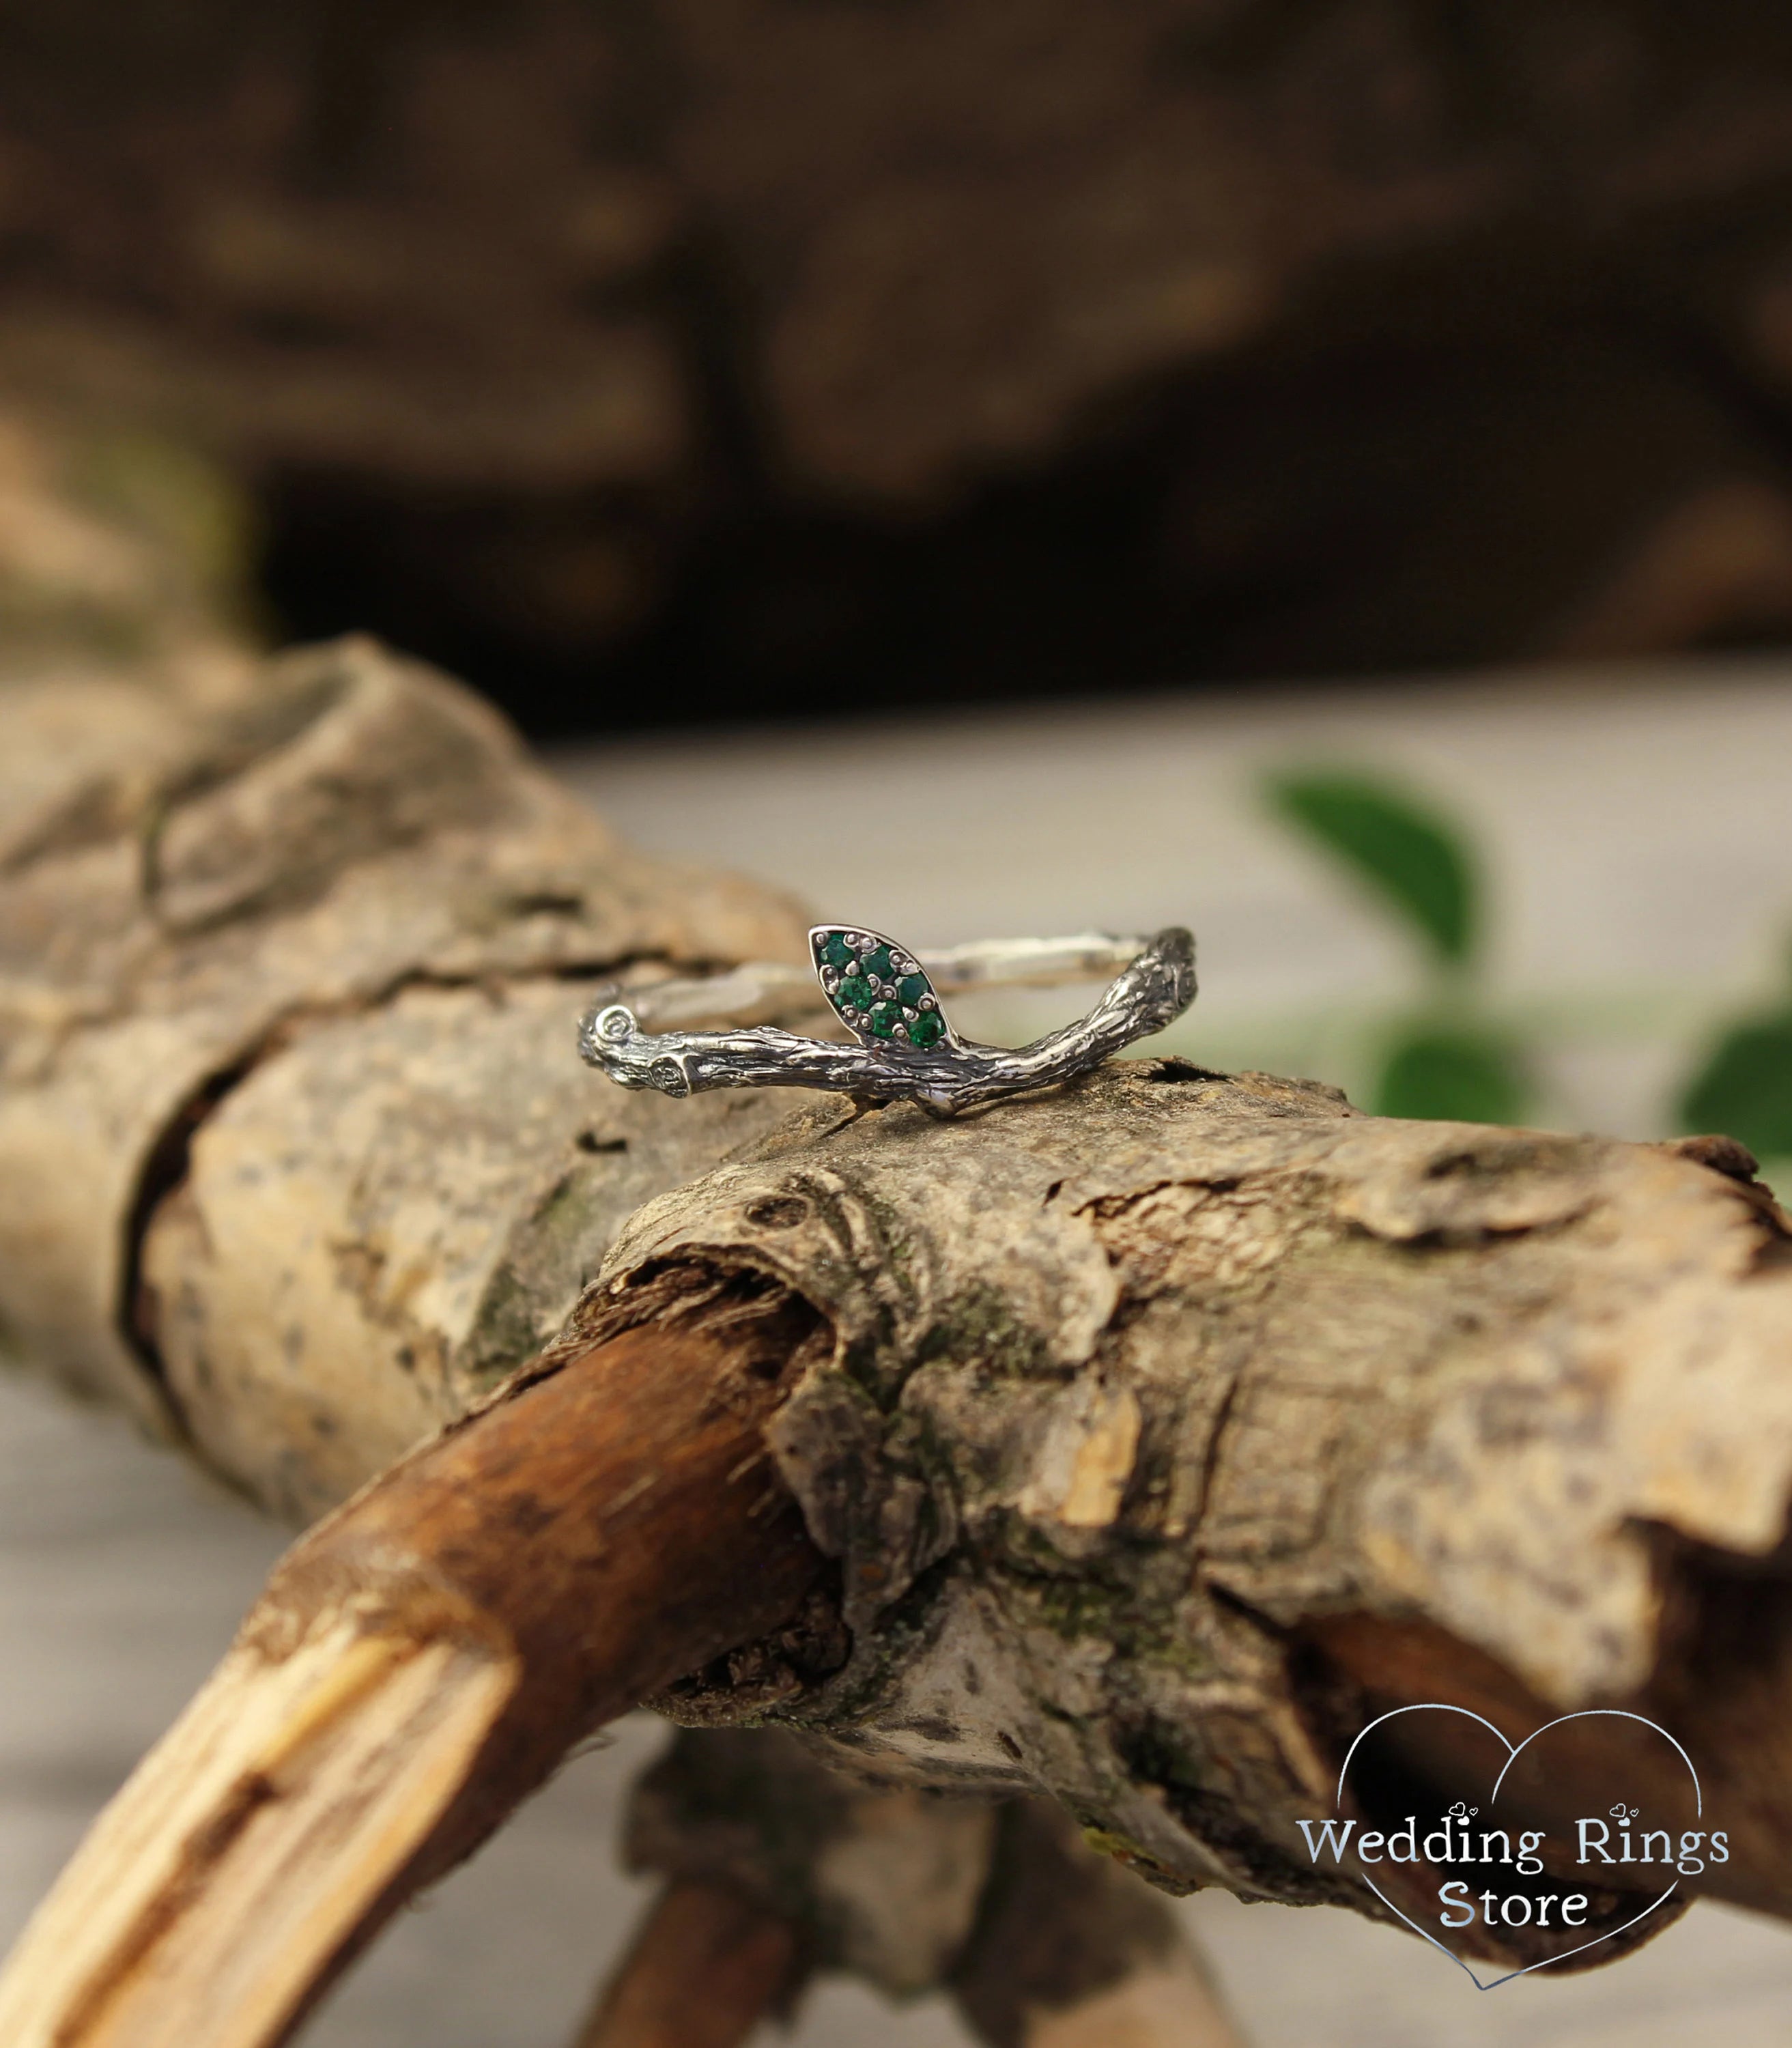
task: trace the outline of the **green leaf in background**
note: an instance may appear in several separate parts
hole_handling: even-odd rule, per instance
[[[1688,1131],[1719,1132],[1735,1137],[1760,1158],[1792,1156],[1792,1010],[1753,1020],[1734,1027],[1721,1039],[1705,1069],[1687,1089],[1679,1106],[1681,1126]]]
[[[1478,894],[1473,861],[1460,836],[1445,821],[1391,786],[1360,775],[1317,773],[1276,777],[1267,785],[1271,805],[1365,880],[1415,925],[1446,964],[1466,963],[1478,938]]]
[[[1524,1113],[1528,1092],[1513,1049],[1496,1038],[1468,1030],[1426,1027],[1414,1030],[1391,1049],[1370,1104],[1375,1113],[1388,1116],[1501,1124],[1519,1123]]]

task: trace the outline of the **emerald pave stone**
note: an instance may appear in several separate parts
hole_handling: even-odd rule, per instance
[[[851,944],[846,930],[825,929],[816,933],[812,947],[818,970],[832,969],[836,976],[829,999],[836,1012],[855,1019],[855,1028],[874,1038],[924,1050],[940,1044],[948,1036],[946,1023],[937,1007],[923,1009],[921,1005],[933,999],[932,985],[925,974],[918,971],[897,974],[895,961],[910,958],[902,949],[863,931],[854,931]]]
[[[910,1041],[917,1048],[925,1049],[937,1043],[944,1035],[945,1026],[939,1010],[921,1011],[908,1026]]]

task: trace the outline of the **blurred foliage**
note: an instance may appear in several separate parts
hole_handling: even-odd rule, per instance
[[[1737,1138],[1760,1158],[1792,1158],[1792,991],[1782,1007],[1744,1019],[1723,1034],[1701,1069],[1685,1089],[1678,1107],[1681,1127],[1688,1131],[1721,1132]]]
[[[1458,968],[1469,963],[1479,938],[1480,893],[1475,864],[1460,836],[1442,818],[1384,783],[1358,775],[1319,774],[1284,775],[1271,780],[1266,792],[1272,806],[1365,882],[1433,947],[1441,961]]]
[[[1383,1042],[1367,1100],[1375,1113],[1400,1117],[1511,1124],[1531,1111],[1523,1044],[1488,1014],[1477,991],[1484,908],[1476,851],[1441,809],[1364,773],[1320,771],[1277,774],[1264,787],[1270,807],[1393,913],[1418,944],[1433,982],[1428,998],[1394,1026]],[[1792,1162],[1792,986],[1779,1003],[1730,1025],[1681,1092],[1675,1110],[1681,1130],[1733,1135],[1763,1161]]]
[[[1478,1037],[1470,1030],[1427,1030],[1420,1027],[1402,1036],[1385,1058],[1371,1105],[1378,1114],[1398,1117],[1447,1119],[1488,1123],[1511,1123],[1520,1120],[1526,1109],[1526,1089],[1512,1049],[1496,1037]]]
[[[1483,916],[1479,865],[1465,838],[1439,811],[1387,782],[1360,773],[1319,772],[1278,774],[1265,785],[1269,805],[1373,894],[1419,942],[1434,983],[1429,1001],[1394,1028],[1370,1093],[1370,1107],[1379,1115],[1486,1123],[1516,1123],[1526,1115],[1531,1092],[1524,1073],[1522,1049],[1482,1013],[1472,984],[1481,945]]]

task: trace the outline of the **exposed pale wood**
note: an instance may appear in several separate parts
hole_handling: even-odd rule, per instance
[[[200,2042],[239,2048],[278,2038],[283,2020],[310,1991],[319,1964],[353,1937],[395,1868],[421,1847],[462,1786],[516,1681],[510,1660],[467,1644],[368,1636],[352,1616],[324,1627],[284,1662],[239,1650],[225,1664],[109,1808],[28,1931],[0,1991],[0,2028],[10,2042],[171,2048]]]
[[[749,1099],[706,1123],[692,1104],[622,1103],[553,1054],[553,1009],[601,972],[654,974],[785,944],[797,913],[747,887],[638,863],[534,774],[487,713],[440,681],[351,646],[208,692],[182,685],[24,819],[0,890],[5,963],[0,1283],[10,1339],[84,1383],[173,1414],[217,1464],[292,1514],[309,1514],[479,1396],[553,1329],[637,1201],[638,1210],[540,1376],[401,1465],[294,1553],[218,1681],[75,1865],[0,1992],[39,2038],[73,2042],[270,2042],[390,1906],[483,1837],[588,1728],[653,1689],[692,1718],[785,1717],[927,1788],[1055,1794],[1121,1861],[1161,1882],[1379,1909],[1351,1876],[1305,1865],[1292,1822],[1319,1806],[1364,1692],[1410,1698],[1424,1643],[1450,1684],[1550,1711],[1592,1700],[1649,1703],[1724,1753],[1744,1852],[1706,1887],[1785,1909],[1784,1521],[1792,1480],[1792,1234],[1733,1147],[1662,1148],[1360,1118],[1327,1090],[1144,1061],[944,1128],[899,1109],[856,1119]],[[791,1612],[820,1569],[801,1529],[840,1564],[852,1656],[843,1669],[789,1655]],[[13,728],[49,759],[59,727],[37,691]],[[618,1401],[624,1363],[652,1396]]]
[[[798,1364],[809,1319],[762,1294],[691,1303],[693,1317],[543,1364],[541,1375],[401,1464],[302,1541],[282,1563],[218,1673],[107,1809],[27,1930],[0,1979],[0,2034],[12,2048],[265,2048],[282,2039],[344,1960],[405,1898],[480,1841],[583,1736],[654,1689],[791,1614],[821,1568],[790,1503],[768,1479],[759,1435]]]
[[[771,1426],[778,1463],[811,1533],[841,1563],[853,1654],[836,1677],[754,1647],[665,1696],[675,1712],[789,1718],[925,1786],[1055,1792],[1123,1862],[1174,1887],[1195,1882],[1380,1910],[1348,1874],[1303,1864],[1293,1817],[1330,1805],[1332,1771],[1352,1724],[1297,1653],[1340,1612],[1431,1626],[1471,1695],[1478,1660],[1546,1706],[1671,1696],[1689,1726],[1715,1709],[1674,1653],[1724,1623],[1714,1558],[1760,1629],[1780,1608],[1778,1557],[1789,1480],[1784,1361],[1792,1342],[1792,1235],[1733,1146],[1653,1147],[1358,1118],[1330,1092],[1143,1061],[944,1127],[898,1109],[845,1123],[831,1104],[637,1216],[545,1370],[324,1523],[281,1570],[245,1642],[286,1654],[301,1618],[372,1603],[425,1636],[464,1612],[501,1623],[518,1681],[455,1801],[374,1857],[352,1934],[338,1918],[300,1945],[291,1981],[315,1984],[392,1902],[487,1833],[584,1728],[790,1612],[816,1568],[751,1429],[709,1406],[720,1384],[795,1388]],[[202,1937],[225,1892],[208,1882],[165,1931],[145,1906],[61,2007],[122,2028],[126,1990],[181,1984],[137,1961],[215,1953]],[[793,1574],[768,1613],[766,1532],[751,1512],[735,1544],[655,1472],[703,1457],[718,1427],[732,1472],[787,1542]],[[647,1362],[692,1327],[704,1333],[711,1380],[684,1363],[630,1407],[593,1360]],[[1732,1790],[1771,1815],[1786,1799],[1777,1750],[1734,1751]],[[669,1654],[661,1592],[688,1585],[714,1625]],[[1783,1852],[1769,1823],[1753,1856],[1757,1903],[1782,1908]],[[1395,1700],[1432,1691],[1388,1639],[1367,1661]],[[610,1575],[618,1546],[652,1559],[624,1600]],[[340,1678],[341,1728],[386,1691]],[[1765,1668],[1751,1712],[1766,1726],[1779,1686]],[[629,1461],[602,1484],[604,1447],[626,1440]],[[582,1501],[591,1521],[542,1513],[549,1500]],[[1542,1500],[1550,1544],[1528,1558]]]

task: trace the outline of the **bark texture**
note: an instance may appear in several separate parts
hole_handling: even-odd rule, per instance
[[[764,1285],[687,1292],[661,1328],[544,1361],[459,1426],[404,1460],[293,1546],[208,1684],[101,1816],[0,1973],[0,2035],[17,2048],[270,2048],[284,2041],[341,1966],[409,1896],[480,1843],[581,1740],[652,1688],[789,1616],[825,1570],[787,1495],[770,1480],[761,1432],[814,1333],[813,1313]]]
[[[1533,1716],[1674,1693],[1711,1799],[1771,1809],[1783,1844],[1784,1796],[1751,1783],[1766,1736],[1701,1741],[1724,1691],[1718,1672],[1681,1673],[1669,1612],[1702,1555],[1756,1561],[1777,1585],[1792,1476],[1792,1234],[1734,1147],[1646,1147],[1587,1138],[1362,1118],[1330,1089],[1255,1076],[1224,1078],[1173,1061],[1119,1063],[1066,1088],[941,1128],[902,1107],[848,1125],[820,1112],[633,1218],[578,1321],[594,1331],[626,1325],[635,1288],[681,1263],[772,1274],[822,1312],[836,1339],[771,1427],[779,1464],[819,1545],[840,1560],[851,1658],[820,1686],[774,1672],[753,1695],[685,1689],[697,1718],[770,1713],[933,1786],[1049,1789],[1110,1848],[1157,1883],[1386,1910],[1356,1876],[1311,1862],[1295,1823],[1330,1808],[1344,1741],[1300,1647],[1342,1616],[1373,1617],[1476,1652]],[[1712,1873],[1707,1887],[1782,1910],[1790,1900],[1782,1846],[1750,1872]],[[1492,1934],[1486,1953],[1531,1961],[1566,1943]],[[1609,1894],[1606,1926],[1634,1914],[1635,1895]],[[1758,1590],[1763,1634],[1781,1596]]]
[[[1693,1752],[1737,1853],[1686,1887],[1790,1911],[1792,1604],[1783,1531],[1792,1480],[1792,1233],[1736,1146],[1670,1146],[1365,1118],[1321,1086],[1142,1059],[944,1126],[902,1106],[858,1117],[836,1100],[624,1096],[579,1066],[571,1025],[600,981],[801,953],[801,914],[766,890],[633,856],[529,765],[503,725],[464,692],[363,642],[251,663],[199,595],[158,606],[163,555],[70,514],[61,553],[0,549],[17,592],[111,588],[155,644],[142,667],[54,634],[0,698],[0,1304],[10,1348],[185,1433],[215,1465],[286,1515],[310,1516],[501,1386],[500,1422],[417,1454],[341,1528],[377,1523],[414,1472],[448,1475],[444,1518],[398,1517],[359,1561],[417,1553],[482,1578],[549,1676],[514,1709],[557,1701],[516,1766],[467,1771],[504,1697],[443,1650],[439,1678],[464,1692],[442,1844],[466,1847],[553,1762],[554,1743],[647,1689],[689,1721],[781,1720],[921,1794],[1049,1793],[1123,1864],[1162,1884],[1389,1910],[1355,1871],[1310,1864],[1294,1822],[1329,1809],[1342,1749],[1379,1701],[1474,1700],[1514,1736],[1585,1704],[1653,1707]],[[670,1651],[555,1695],[569,1637],[488,1527],[466,1556],[453,1519],[498,1498],[468,1449],[521,1429],[507,1472],[580,1476],[545,1417],[569,1359],[654,1340],[740,1286],[809,1334],[787,1346],[796,1385],[768,1430],[778,1472],[840,1589],[743,1647],[723,1616],[680,1655],[737,1646],[681,1681]],[[321,1532],[270,1594],[309,1584],[326,1635],[358,1583]],[[927,1881],[927,1906],[960,1905],[952,1940],[890,1913],[914,1970],[944,1967],[976,1888]],[[1459,1763],[1434,1744],[1354,1794],[1367,1816]],[[753,1545],[725,1544],[709,1579],[698,1526],[679,1566],[698,1598],[753,1578]],[[1570,1811],[1606,1766],[1570,1755],[1567,1789],[1529,1788],[1536,1811]],[[1516,1930],[1480,1941],[1496,1960],[1534,1961],[1552,1943]],[[1612,1888],[1593,1924],[1619,1927],[1638,1895]],[[1664,1925],[1666,1908],[1588,1960]]]
[[[778,1115],[777,1097],[732,1098],[685,1115],[602,1088],[573,1053],[576,1016],[606,982],[760,956],[801,958],[802,917],[786,900],[747,883],[642,859],[528,762],[502,721],[456,685],[363,642],[251,665],[238,657],[229,687],[205,701],[82,675],[41,679],[0,695],[0,745],[17,799],[0,826],[10,853],[0,880],[0,1320],[12,1348],[48,1363],[72,1385],[183,1422],[221,1468],[285,1514],[311,1516],[444,1422],[553,1332],[620,1220],[645,1196],[711,1164],[734,1138]]]

